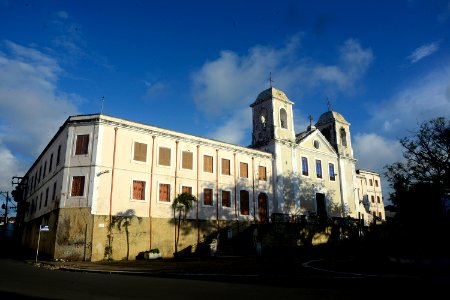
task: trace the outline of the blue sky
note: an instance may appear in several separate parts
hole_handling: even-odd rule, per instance
[[[0,191],[12,191],[11,177],[23,175],[69,115],[98,113],[101,109],[101,98],[104,97],[103,113],[117,117],[246,146],[251,143],[251,111],[249,106],[260,92],[269,87],[269,75],[271,71],[274,87],[283,90],[295,104],[296,133],[306,129],[308,116],[312,115],[315,121],[327,108],[327,101],[351,123],[352,140],[359,168],[382,172],[384,165],[400,160],[402,151],[397,139],[410,134],[422,121],[441,116],[450,117],[450,1],[425,0],[395,1],[234,1],[74,1],[24,1],[0,0]]]

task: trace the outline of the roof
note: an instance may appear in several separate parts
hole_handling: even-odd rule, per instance
[[[289,104],[294,104],[293,102],[289,100],[285,93],[273,87],[270,87],[259,94],[256,99],[250,106],[251,107],[252,107],[258,104],[267,100],[271,100],[273,98],[280,100]]]
[[[318,122],[315,124],[320,126],[321,125],[329,123],[331,121],[337,121],[345,124],[350,125],[350,123],[346,121],[344,117],[339,113],[334,111],[327,111],[320,116]]]

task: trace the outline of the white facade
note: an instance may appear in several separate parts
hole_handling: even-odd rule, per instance
[[[186,191],[197,197],[198,201],[187,217],[191,222],[192,232],[186,235],[185,246],[197,243],[214,228],[234,222],[243,223],[268,222],[273,214],[296,216],[314,214],[324,217],[347,217],[362,218],[366,208],[360,204],[361,193],[382,193],[378,175],[378,189],[370,190],[367,185],[360,186],[363,174],[376,175],[371,173],[356,173],[349,124],[340,114],[330,111],[322,114],[315,125],[296,135],[294,125],[293,104],[282,91],[270,87],[261,93],[252,105],[253,117],[253,135],[251,147],[243,147],[100,114],[69,117],[24,177],[26,185],[24,220],[27,229],[24,235],[25,244],[35,245],[35,229],[38,224],[50,224],[55,229],[46,244],[47,252],[57,257],[81,257],[98,260],[107,254],[115,256],[105,250],[115,244],[115,254],[126,252],[116,241],[122,237],[120,230],[113,234],[110,225],[121,218],[134,218],[138,223],[131,232],[133,253],[157,246],[168,256],[172,253],[173,213],[171,205],[178,194]],[[377,217],[382,208],[382,198],[376,210]],[[127,244],[130,239],[127,227]]]

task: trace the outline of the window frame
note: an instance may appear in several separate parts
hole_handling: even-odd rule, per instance
[[[158,200],[157,198],[158,203],[162,203],[169,204],[172,202],[171,197],[171,196],[172,191],[171,184],[166,182],[158,182]],[[163,185],[168,186],[168,201],[162,200],[161,199],[161,186]]]
[[[75,175],[77,176],[72,176],[71,179],[70,193],[70,197],[85,197],[85,193],[86,177],[85,175]],[[82,193],[74,195],[73,193],[74,191],[74,182],[75,178],[79,178],[81,180],[82,177],[82,185],[80,185]]]
[[[318,179],[323,179],[322,161],[323,160],[317,159],[315,160],[316,177]]]
[[[227,158],[221,158],[221,175],[227,176],[231,176],[231,160]],[[228,163],[228,169],[224,168],[224,162],[227,163]],[[224,171],[228,171],[229,172],[224,172]]]
[[[140,141],[135,140],[137,141],[133,141],[132,154],[132,161],[136,163],[143,164],[147,164],[148,162],[148,153],[149,149],[148,144]],[[140,157],[136,157],[136,144],[145,145],[145,160],[142,160],[136,159]]]
[[[332,181],[336,181],[336,175],[334,165],[334,163],[328,163],[329,180]]]
[[[304,156],[301,157],[302,169],[302,175],[304,176],[308,176],[309,178],[309,165],[308,158]],[[306,168],[306,172],[305,170]]]
[[[131,183],[131,195],[130,200],[133,201],[145,202],[146,200],[146,192],[147,182],[146,180],[138,179],[132,179]],[[135,183],[137,183],[139,182],[143,184],[142,189],[142,199],[135,198],[135,193],[134,189]]]
[[[243,189],[239,190],[239,211],[240,215],[245,216],[250,216],[250,194],[248,190],[241,190]],[[244,191],[246,194],[246,202],[244,203],[242,195]],[[246,208],[247,209],[246,213],[243,212],[246,212],[242,209]],[[243,207],[243,202],[245,205],[246,203],[246,207]]]
[[[214,157],[211,155],[204,154],[203,157],[203,172],[206,173],[214,173]],[[209,172],[209,167],[207,170],[207,163],[206,159],[210,159],[211,161],[211,169]]]
[[[221,207],[224,208],[232,208],[232,203],[231,198],[232,200],[232,194],[230,190],[221,190]],[[224,197],[223,198],[224,194],[224,193],[228,194],[228,204],[230,205],[224,205],[224,199],[223,201]]]
[[[193,170],[194,162],[194,157],[193,152],[189,151],[182,150],[181,153],[181,169],[186,170]],[[185,168],[184,163],[185,165],[185,154],[190,154],[191,158],[191,163],[190,168]]]
[[[214,190],[213,188],[205,187],[204,189],[203,187],[202,198],[202,206],[209,207],[213,207],[214,205]],[[210,191],[211,203],[212,204],[206,204],[206,194],[205,192],[206,190]]]
[[[75,143],[75,148],[74,155],[77,156],[83,156],[81,155],[87,156],[89,153],[89,146],[91,138],[89,133],[84,133],[82,134],[76,134]],[[83,137],[83,138],[84,139],[79,141],[79,137],[80,138]],[[85,140],[83,140],[87,138],[87,143]]]
[[[248,175],[248,165],[250,165],[246,162],[240,162],[239,165],[239,177],[242,178],[249,178]],[[243,176],[242,171],[242,167],[245,166],[246,173],[245,176]]]
[[[263,181],[267,181],[267,170],[266,166],[259,165],[258,170],[258,180]],[[260,175],[263,174],[263,176]]]

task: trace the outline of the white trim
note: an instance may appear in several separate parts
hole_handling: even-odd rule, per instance
[[[220,207],[223,209],[230,209],[234,208],[233,205],[233,191],[230,189],[220,189],[220,196],[219,194],[220,202]],[[222,196],[222,192],[229,192],[230,194],[230,199],[229,197],[230,205],[231,206],[223,206]]]
[[[133,139],[132,141],[131,150],[131,154],[130,161],[133,163],[140,164],[149,165],[149,158],[148,160],[149,155],[150,147],[149,143],[143,141],[138,139]],[[141,161],[137,160],[134,159],[135,153],[135,144],[137,143],[144,144],[147,146],[146,153],[145,161]]]
[[[172,183],[171,183],[164,181],[157,181],[156,199],[157,203],[160,203],[169,205],[173,202],[173,198],[172,196],[173,192]],[[160,186],[161,184],[165,184],[169,185],[169,201],[161,201],[160,198]]]
[[[148,185],[147,180],[146,180],[139,178],[133,178],[135,177],[131,178],[130,195],[129,200],[133,202],[147,202],[147,189]],[[133,196],[133,189],[134,183],[135,181],[144,182],[144,199],[134,199]]]

